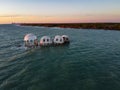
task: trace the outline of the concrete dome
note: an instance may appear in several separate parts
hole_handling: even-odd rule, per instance
[[[29,33],[31,34],[26,34],[24,38],[24,41],[33,41],[37,39],[37,36],[33,35],[35,34]]]
[[[37,36],[33,35],[35,34],[29,33],[31,34],[26,34],[24,38],[25,46],[29,47],[33,46],[37,46],[38,45],[37,42]]]
[[[63,44],[64,42],[63,38],[61,37],[63,36],[57,35],[56,35],[54,39],[54,44]]]
[[[64,43],[69,43],[69,37],[66,35],[62,35],[62,37],[64,41]]]
[[[43,36],[40,40],[40,46],[45,46],[53,44],[52,43],[52,41],[50,37],[48,36]]]

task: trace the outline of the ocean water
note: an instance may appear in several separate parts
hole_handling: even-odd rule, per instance
[[[120,32],[118,31],[100,30],[95,30],[69,29],[52,28],[38,27],[33,27],[10,25],[0,25],[0,90],[120,90]],[[66,46],[50,47],[42,48],[38,48],[27,50],[26,51],[23,47],[22,48],[24,35],[28,33],[33,33],[38,36],[38,39],[45,35],[52,37],[56,35],[61,35],[65,34],[69,35],[71,41],[70,45]]]

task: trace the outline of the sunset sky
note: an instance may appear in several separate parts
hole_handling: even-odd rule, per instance
[[[120,0],[0,0],[0,23],[13,23],[11,22],[20,23],[68,23],[91,22],[120,22]]]

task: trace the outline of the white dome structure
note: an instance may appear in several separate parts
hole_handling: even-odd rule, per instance
[[[58,44],[57,45],[65,43],[64,42],[64,41],[62,37],[58,35],[56,35],[54,39],[54,44]]]
[[[28,41],[33,40],[33,41],[38,38],[33,34],[31,32],[30,34],[26,34],[24,38],[24,41]]]
[[[69,37],[66,35],[62,35],[62,37],[64,41],[64,43],[69,43],[70,41],[69,42]]]
[[[52,41],[50,37],[48,36],[43,36],[40,40],[40,46],[48,46],[52,44]]]
[[[26,34],[24,38],[25,46],[29,47],[30,46],[34,46],[38,44],[37,41],[37,36],[33,35],[35,34],[29,33],[31,34]]]

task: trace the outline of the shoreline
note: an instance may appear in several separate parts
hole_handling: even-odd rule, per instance
[[[111,30],[120,30],[120,23],[21,23],[18,25],[25,26],[34,26],[47,27],[53,27],[64,28],[68,28],[81,29],[98,29]]]

